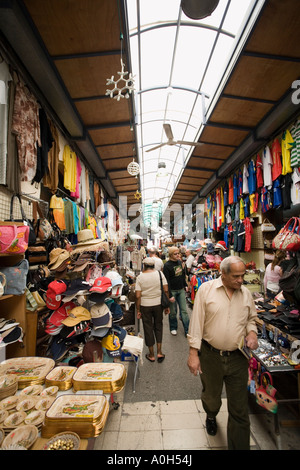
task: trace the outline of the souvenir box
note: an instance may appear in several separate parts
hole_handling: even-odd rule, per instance
[[[83,390],[101,390],[105,393],[112,393],[121,391],[125,385],[127,375],[124,365],[119,363],[87,363],[80,366],[76,371],[73,377],[73,387],[74,391]]]
[[[31,385],[43,385],[46,377],[49,372],[54,368],[55,364],[54,360],[49,358],[37,357],[18,357],[5,360],[0,365],[0,375],[10,375],[18,377],[18,389],[23,389]]]

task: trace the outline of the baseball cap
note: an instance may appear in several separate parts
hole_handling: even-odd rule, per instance
[[[72,309],[76,307],[76,304],[73,302],[69,302],[62,305],[56,310],[55,310],[47,320],[47,324],[48,322],[56,326],[60,326],[62,322],[66,317],[67,319],[68,314]]]
[[[93,285],[94,286],[90,288],[90,292],[96,292],[103,293],[109,290],[111,290],[112,286],[111,279],[107,278],[109,277],[102,277],[96,278]]]
[[[103,293],[94,292],[90,294],[89,299],[92,302],[102,304],[100,303],[104,303],[105,299],[111,295],[111,292],[109,291],[107,291]]]
[[[94,328],[106,327],[110,327],[112,324],[112,315],[110,311],[110,310],[106,304],[96,304],[91,307],[91,308],[90,312],[92,321]]]
[[[224,251],[228,250],[227,249],[227,247],[225,241],[218,241],[215,246],[215,248],[219,248],[223,250]]]
[[[121,343],[123,342],[127,334],[127,331],[123,328],[119,326],[115,325],[113,325],[112,329],[112,333],[116,334],[118,336]]]
[[[49,283],[48,288],[46,292],[46,303],[47,307],[51,310],[56,310],[61,304],[62,297],[61,294],[64,293],[67,288],[66,283],[61,280],[56,280]]]
[[[96,339],[94,339],[90,341],[87,341],[83,348],[82,352],[82,356],[85,363],[88,363],[95,362],[95,359],[99,359],[101,360],[103,356],[102,346],[100,341]]]
[[[109,334],[103,338],[102,341],[102,346],[106,349],[108,356],[113,357],[119,357],[121,354],[121,343],[118,335],[114,334]]]
[[[77,294],[80,295],[89,292],[90,284],[87,282],[81,279],[76,279],[72,280],[64,294],[63,302],[68,302],[72,300]]]
[[[63,320],[62,321],[63,324],[67,326],[74,326],[81,322],[82,321],[90,320],[91,319],[91,315],[89,311],[85,308],[81,306],[78,306],[69,311],[68,317]]]

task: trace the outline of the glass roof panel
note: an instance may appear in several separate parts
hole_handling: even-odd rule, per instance
[[[201,20],[192,20],[183,13],[180,6],[182,0],[126,0],[130,42],[132,73],[135,78],[135,100],[136,110],[135,123],[137,130],[137,146],[136,151],[140,165],[141,203],[149,208],[153,202],[158,200],[165,208],[194,149],[193,146],[175,143],[179,140],[196,142],[203,129],[203,119],[209,111],[220,88],[220,80],[226,76],[226,68],[243,43],[240,39],[249,32],[265,0],[220,0],[212,15]],[[167,145],[168,140],[163,124],[170,124],[173,137],[173,145]],[[161,163],[165,163],[166,176],[157,176]],[[162,145],[154,150],[157,145]]]

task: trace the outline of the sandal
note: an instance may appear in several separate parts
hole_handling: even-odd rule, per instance
[[[165,360],[165,355],[163,355],[159,357],[158,356],[157,360],[159,363],[163,362],[164,358]]]
[[[145,358],[146,356],[146,360],[147,358],[150,362],[154,363],[152,362],[155,362],[155,358],[153,359],[150,358],[149,354],[146,354]]]

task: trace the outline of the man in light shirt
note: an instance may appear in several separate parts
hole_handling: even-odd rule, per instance
[[[220,266],[221,276],[214,280],[203,283],[197,291],[190,321],[189,332],[187,336],[190,348],[188,360],[188,367],[194,375],[200,374],[203,388],[202,393],[202,403],[207,415],[206,423],[207,431],[210,435],[215,435],[217,431],[216,417],[221,406],[221,394],[225,382],[229,416],[227,431],[228,449],[243,450],[248,450],[250,445],[250,426],[248,412],[248,393],[247,389],[248,377],[248,359],[237,349],[243,337],[247,346],[251,349],[257,349],[256,308],[250,292],[243,284],[245,269],[245,264],[239,257],[229,256],[223,260]]]
[[[158,253],[156,248],[154,247],[152,247],[148,249],[149,257],[150,257],[154,259],[155,267],[156,270],[161,271],[163,270],[163,266],[164,266],[163,262],[159,256],[156,254]]]

